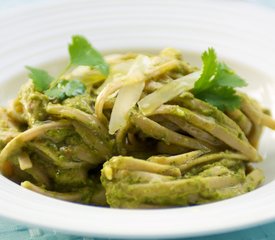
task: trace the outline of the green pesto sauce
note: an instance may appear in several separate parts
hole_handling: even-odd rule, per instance
[[[74,133],[73,129],[67,128],[59,128],[61,129],[56,129],[47,131],[45,135],[42,137],[48,138],[54,142],[57,143],[61,142],[65,140],[66,140],[67,137],[74,134]]]
[[[61,168],[57,169],[54,178],[55,184],[55,188],[62,189],[67,188],[78,187],[82,187],[86,185],[87,183],[87,174],[86,170],[82,169],[59,169]]]
[[[117,169],[116,171],[113,167],[113,177],[111,181],[105,178],[103,170],[102,172],[101,181],[106,190],[107,201],[111,207],[118,207],[139,208],[156,206],[160,207],[162,206],[166,207],[171,206],[183,206],[204,203],[211,202],[228,198],[242,194],[255,188],[255,183],[248,183],[244,186],[240,184],[245,181],[245,165],[242,161],[238,160],[223,159],[212,163],[199,165],[193,168],[184,175],[183,178],[191,180],[186,182],[183,190],[177,187],[170,187],[166,189],[163,189],[163,185],[159,184],[159,190],[155,184],[154,191],[159,192],[157,197],[153,194],[154,198],[150,196],[151,192],[145,192],[148,190],[139,190],[139,194],[132,194],[131,186],[135,184],[145,184],[143,183],[151,184],[138,177],[127,176],[127,171],[123,176],[123,178],[115,179]],[[215,166],[218,166],[227,171],[223,171],[225,175],[231,175],[239,179],[240,183],[234,186],[223,189],[214,189],[210,188],[200,180],[204,179],[199,174],[209,170]],[[106,162],[103,167],[109,166],[110,162]],[[177,181],[175,178],[170,181]],[[202,176],[207,178],[207,175]]]
[[[78,109],[89,114],[93,114],[93,100],[91,96],[87,94],[81,94],[83,95],[78,95],[74,97],[70,98],[68,98],[62,102],[62,106],[63,105],[74,108]]]
[[[28,83],[22,87],[19,93],[17,101],[25,106],[25,111],[26,111],[23,115],[27,122],[31,125],[38,121],[42,121],[46,120],[48,115],[46,111],[46,107],[48,103],[48,99],[47,96],[41,93],[34,90],[34,88],[33,84],[29,83]]]

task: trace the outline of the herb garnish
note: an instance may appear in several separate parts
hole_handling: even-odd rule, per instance
[[[76,35],[72,37],[72,42],[69,46],[70,60],[70,64],[75,65],[80,65],[93,67],[97,69],[105,76],[107,76],[109,72],[109,67],[100,53],[94,48],[92,46],[84,37],[77,35]]]
[[[53,77],[48,74],[48,72],[44,71],[44,70],[27,66],[25,67],[30,71],[29,75],[30,79],[32,79],[36,91],[42,92],[48,89],[50,85],[50,84],[54,79]]]
[[[56,99],[61,101],[67,98],[83,94],[85,92],[86,88],[83,83],[78,80],[69,80],[71,81],[66,80],[62,80],[55,86],[45,91],[45,93],[49,98],[50,99]]]
[[[79,95],[84,93],[86,89],[85,85],[81,81],[77,80],[65,80],[61,78],[56,79],[48,74],[49,73],[44,70],[27,66],[26,68],[30,71],[29,76],[31,78],[35,88],[37,91],[45,93],[51,100],[56,100],[61,101],[67,98]],[[109,72],[109,67],[100,53],[95,49],[92,46],[87,39],[80,35],[76,35],[72,37],[72,42],[68,48],[70,56],[70,62],[66,68],[64,72],[74,66],[89,66],[92,68],[98,69],[104,76],[107,76]]]
[[[203,67],[202,72],[199,78],[195,83],[194,87],[192,91],[194,95],[198,98],[207,102],[215,106],[221,110],[232,110],[236,108],[239,108],[241,101],[234,88],[246,86],[247,84],[243,79],[236,74],[224,63],[218,62],[216,54],[214,48],[210,48],[202,54]]]

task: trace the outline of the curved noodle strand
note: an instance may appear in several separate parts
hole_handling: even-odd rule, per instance
[[[8,158],[10,155],[14,154],[19,151],[20,148],[27,142],[32,140],[37,137],[42,135],[48,131],[52,129],[68,127],[71,125],[68,121],[62,121],[52,122],[44,124],[39,126],[33,127],[21,133],[11,140],[0,153],[0,168],[2,171],[3,164]]]

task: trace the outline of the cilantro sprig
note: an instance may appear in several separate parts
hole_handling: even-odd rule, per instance
[[[49,75],[49,73],[41,69],[36,68],[28,66],[25,67],[30,71],[29,76],[30,80],[31,78],[32,80],[36,91],[42,92],[48,89],[51,83],[54,79],[53,77]]]
[[[86,89],[85,85],[81,81],[77,80],[65,80],[59,77],[57,78],[52,77],[49,73],[44,70],[28,66],[26,67],[29,71],[29,76],[33,83],[36,91],[42,92],[49,97],[50,100],[54,100],[61,101],[67,98],[79,95],[84,93]],[[94,48],[92,46],[87,39],[80,35],[72,36],[72,42],[69,46],[68,49],[70,57],[70,61],[65,70],[61,76],[69,69],[75,66],[88,66],[92,68],[96,69],[101,72],[105,76],[107,76],[109,72],[109,66],[105,61],[102,55]]]
[[[194,95],[198,98],[211,104],[223,111],[226,110],[232,110],[240,107],[241,99],[236,93],[235,87],[243,87],[247,85],[247,83],[224,63],[218,61],[214,48],[210,48],[202,54],[203,67],[202,72],[199,79],[195,82],[194,87],[192,91]]]
[[[56,100],[54,99],[61,101],[67,98],[83,94],[85,92],[86,88],[83,83],[78,80],[69,80],[71,81],[65,80],[61,80],[57,85],[49,89],[44,92],[49,98],[51,100]]]
[[[85,38],[79,35],[76,35],[72,37],[72,42],[69,46],[70,60],[70,64],[75,65],[80,65],[93,67],[97,69],[105,76],[107,76],[109,72],[109,67],[100,53],[94,48],[92,46]]]

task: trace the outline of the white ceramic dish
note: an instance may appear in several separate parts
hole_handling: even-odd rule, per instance
[[[170,0],[133,1],[123,0],[81,0],[77,1],[70,0],[15,10],[0,17],[0,102],[5,105],[8,99],[13,98],[21,85],[26,79],[24,65],[41,66],[54,72],[58,65],[62,65],[67,54],[67,44],[72,34],[82,34],[89,38],[98,49],[107,52],[133,50],[156,51],[169,45],[183,50],[187,59],[193,63],[198,63],[200,53],[210,46],[214,47],[222,58],[248,80],[249,84],[247,91],[275,112],[275,54],[275,30],[273,24],[275,20],[275,12],[256,6],[237,1],[210,1],[202,0],[190,1]],[[203,235],[234,230],[270,221],[275,219],[275,147],[274,149],[275,134],[270,131],[265,131],[260,150],[266,159],[261,165],[267,176],[265,184],[257,190],[239,197],[206,205],[182,208],[158,210],[124,210],[101,208],[70,203],[49,198],[24,189],[0,175],[0,215],[30,224],[77,234],[95,236],[125,238],[161,238],[184,237]]]

